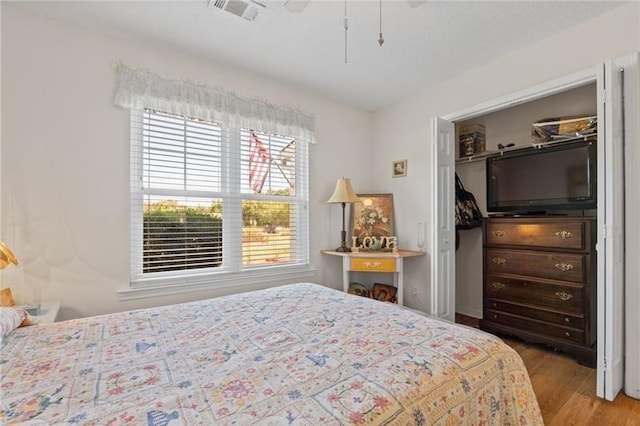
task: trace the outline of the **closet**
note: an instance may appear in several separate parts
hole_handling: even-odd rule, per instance
[[[625,277],[635,276],[640,268],[636,261],[638,255],[637,246],[633,242],[637,234],[637,226],[632,222],[625,225],[624,216],[632,217],[640,206],[635,179],[633,159],[638,156],[636,142],[640,132],[640,73],[638,69],[638,54],[602,62],[580,72],[469,106],[465,109],[432,118],[432,182],[430,196],[432,206],[430,314],[453,321],[456,311],[478,317],[482,315],[482,233],[480,229],[461,232],[460,250],[455,251],[454,195],[454,171],[458,172],[467,190],[472,191],[486,214],[484,167],[483,161],[477,158],[458,161],[456,128],[466,124],[483,124],[486,129],[486,150],[497,152],[498,144],[531,145],[531,122],[540,119],[593,112],[594,105],[598,121],[597,142],[598,161],[597,174],[598,207],[593,211],[597,217],[596,237],[597,265],[597,395],[611,401],[625,384],[624,375],[625,329]],[[640,396],[640,374],[630,368],[625,387],[628,394]],[[640,347],[628,338],[626,346],[627,356],[637,360]],[[637,329],[638,317],[628,309],[626,331]],[[626,293],[632,297],[637,294],[637,285],[628,280]],[[625,176],[630,184],[625,188]]]
[[[501,154],[500,146],[514,145],[503,151],[529,147],[540,142],[532,137],[532,123],[546,118],[596,115],[597,109],[596,83],[592,83],[568,91],[456,123],[455,144],[456,152],[455,171],[463,182],[466,189],[474,194],[476,201],[484,216],[488,216],[486,201],[486,157]],[[482,227],[469,230],[459,230],[460,240],[459,248],[455,254],[456,269],[455,274],[455,312],[476,318],[483,318],[483,238]],[[460,158],[459,129],[479,123],[485,127],[485,141],[486,151],[473,156]],[[574,216],[597,216],[597,211],[567,211],[562,213]]]

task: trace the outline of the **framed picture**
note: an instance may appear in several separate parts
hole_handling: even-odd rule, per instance
[[[364,297],[369,297],[369,291],[366,286],[363,285],[359,283],[349,283],[348,293]]]
[[[393,194],[356,194],[362,202],[351,204],[351,224],[352,236],[357,238],[358,246],[362,241],[365,237],[388,237],[394,235],[393,206]]]
[[[399,160],[397,161],[393,161],[392,164],[392,177],[396,178],[397,177],[403,177],[407,175],[407,160]]]
[[[385,284],[375,283],[371,291],[371,298],[381,301],[388,302],[395,302],[396,298],[397,288],[393,286],[387,285]]]

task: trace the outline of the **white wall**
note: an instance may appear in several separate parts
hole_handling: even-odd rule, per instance
[[[62,301],[61,317],[65,319],[142,307],[186,301],[228,293],[214,290],[125,302],[119,301],[116,291],[129,285],[129,112],[113,105],[114,63],[121,61],[130,66],[148,69],[160,75],[223,88],[244,97],[264,99],[275,104],[294,106],[316,115],[317,144],[310,149],[310,203],[311,263],[319,270],[314,281],[341,288],[341,259],[320,255],[319,250],[339,246],[340,208],[325,203],[333,191],[338,176],[351,177],[356,191],[368,191],[374,188],[365,186],[368,170],[353,164],[366,164],[371,127],[369,114],[256,75],[159,47],[136,44],[39,16],[4,1],[1,5],[2,33],[2,186],[0,235],[19,257],[21,265],[3,270],[4,286],[11,286],[19,301],[58,299]]]
[[[171,78],[182,79],[225,88],[246,97],[262,98],[277,104],[293,105],[316,115],[318,144],[311,149],[310,179],[311,261],[318,270],[317,281],[339,288],[341,281],[340,259],[321,256],[319,250],[338,245],[340,214],[338,206],[325,204],[339,176],[351,177],[356,193],[394,193],[396,232],[402,248],[416,248],[418,222],[428,223],[432,213],[429,199],[431,154],[430,117],[442,115],[589,67],[600,61],[640,50],[640,4],[626,5],[534,45],[418,92],[406,100],[370,115],[257,75],[155,46],[132,43],[38,16],[15,5],[0,2],[2,57],[2,130],[0,234],[21,259],[21,265],[3,270],[3,285],[10,285],[24,301],[53,298],[63,300],[62,318],[68,318],[178,302],[219,295],[219,290],[120,303],[115,291],[128,285],[128,113],[112,105],[114,72],[111,66],[118,60]],[[410,307],[428,310],[430,246],[426,256],[405,261],[406,300]],[[391,160],[408,159],[408,177],[391,179]],[[411,296],[413,285],[419,295]],[[370,168],[356,166],[370,163]]]
[[[566,29],[549,38],[482,66],[470,70],[433,87],[425,88],[409,98],[375,113],[373,121],[374,169],[385,170],[394,159],[409,158],[407,178],[394,179],[388,174],[377,174],[372,177],[373,183],[379,192],[394,192],[398,233],[401,247],[415,247],[415,236],[418,222],[428,222],[434,209],[430,204],[431,166],[431,118],[455,112],[474,105],[591,67],[606,59],[624,56],[640,50],[640,3],[624,5],[580,25]],[[427,256],[405,265],[405,284],[409,295],[413,286],[417,286],[418,296],[410,298],[407,304],[411,307],[427,311],[429,307],[430,281],[430,253],[433,248],[427,247]]]

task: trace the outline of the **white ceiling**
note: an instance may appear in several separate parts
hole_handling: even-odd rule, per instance
[[[232,14],[207,6],[207,0],[195,1],[123,1],[19,2],[22,6],[50,16],[129,39],[139,39],[162,46],[170,46],[262,74],[366,110],[374,110],[395,102],[420,88],[428,87],[471,68],[490,61],[623,4],[610,1],[497,1],[432,1],[382,0],[384,46],[378,46],[380,4],[378,0],[349,0],[347,6],[348,24],[348,63],[344,62],[344,1],[311,0],[301,13],[293,13],[284,7],[285,0],[264,0],[267,6],[254,21],[248,21]]]

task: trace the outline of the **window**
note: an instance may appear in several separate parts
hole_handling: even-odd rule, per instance
[[[197,277],[211,281],[212,276],[219,278],[241,272],[268,272],[281,268],[293,268],[308,265],[308,217],[307,144],[298,142],[294,138],[248,129],[234,128],[209,121],[147,109],[132,109],[132,158],[131,219],[132,286],[182,283],[186,277]]]

